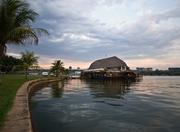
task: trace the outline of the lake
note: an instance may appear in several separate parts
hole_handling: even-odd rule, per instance
[[[34,93],[34,94],[31,98],[31,107],[33,127],[38,132],[180,132],[180,77],[171,76],[144,76],[142,80],[134,81],[120,81],[116,80],[112,81],[88,80],[89,81],[76,79],[72,80],[67,80],[62,83],[62,82],[39,86],[41,89]]]

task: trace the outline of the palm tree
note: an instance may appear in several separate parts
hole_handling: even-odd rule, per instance
[[[11,44],[24,45],[26,41],[27,42],[31,43],[38,44],[38,35],[42,35],[42,33],[47,34],[49,33],[44,29],[40,28],[33,28],[31,24],[33,23],[38,15],[38,14],[31,9],[30,10],[29,4],[21,0],[0,0],[0,57],[5,55],[6,53],[7,48],[7,44]]]
[[[21,56],[22,54],[21,59],[23,63],[23,67],[25,70],[25,76],[27,80],[27,76],[29,68],[33,66],[33,65],[37,65],[38,63],[38,57],[35,57],[33,52],[31,52],[25,51],[27,52],[23,52],[22,51]]]
[[[53,66],[51,68],[51,72],[55,74],[57,78],[61,73],[63,73],[65,68],[63,66],[63,62],[60,60],[58,60],[53,63],[52,64]]]

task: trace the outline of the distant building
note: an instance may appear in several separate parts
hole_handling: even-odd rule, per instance
[[[136,70],[139,72],[148,72],[153,71],[153,68],[148,67],[148,68],[141,67],[137,67]]]
[[[126,63],[122,60],[115,56],[111,57],[94,61],[90,66],[89,69],[85,70],[84,69],[82,76],[85,78],[94,79],[98,79],[115,78],[135,78],[136,76],[136,74],[132,71],[129,68]]]
[[[171,67],[167,69],[170,71],[168,72],[180,72],[180,67]]]
[[[79,78],[81,77],[82,69],[81,71],[79,67],[78,69],[69,69],[69,77],[74,79]]]
[[[119,71],[125,71],[129,69],[129,68],[126,63],[117,57],[115,56],[112,57],[103,59],[97,60],[90,65],[89,70],[102,69],[110,70]]]

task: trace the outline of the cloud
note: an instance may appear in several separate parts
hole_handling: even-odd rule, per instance
[[[154,1],[138,0],[134,2],[127,0],[86,0],[45,0],[43,1],[30,1],[31,5],[40,15],[34,27],[42,27],[48,29],[51,35],[48,37],[41,38],[38,46],[32,46],[18,47],[10,45],[8,49],[9,53],[18,53],[26,49],[33,51],[41,57],[48,59],[41,60],[42,65],[47,65],[55,58],[62,58],[65,60],[70,60],[74,63],[81,65],[87,66],[87,62],[91,62],[94,60],[108,56],[113,56],[115,55],[129,62],[132,67],[136,67],[139,63],[143,66],[163,67],[169,67],[168,63],[178,65],[179,63],[174,60],[180,57],[178,50],[180,31],[180,9],[174,1],[165,0],[162,4],[162,1]]]

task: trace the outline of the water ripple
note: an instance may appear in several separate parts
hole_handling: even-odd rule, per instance
[[[144,79],[139,82],[123,81],[93,81],[77,80],[79,79],[66,81],[63,85],[57,84],[53,84],[50,86],[43,87],[33,95],[32,100],[31,98],[33,123],[37,131],[42,132],[54,132],[58,131],[65,132],[73,132],[77,131],[88,132],[137,132],[141,131],[146,132],[179,132],[180,130],[179,121],[180,123],[180,77],[152,77],[144,77]]]

